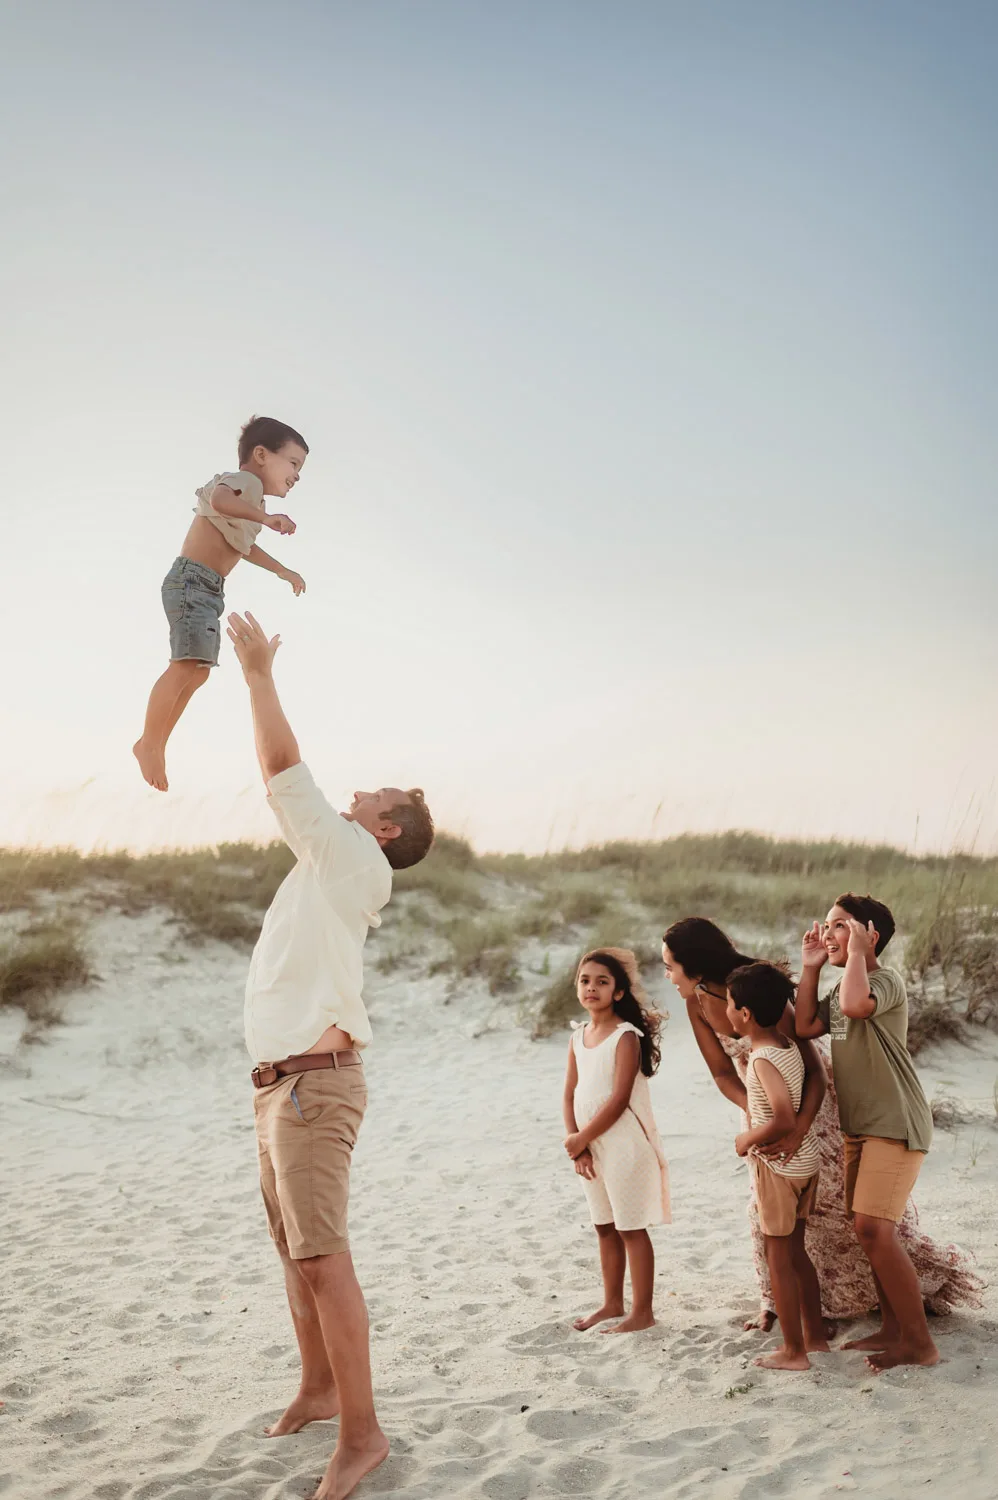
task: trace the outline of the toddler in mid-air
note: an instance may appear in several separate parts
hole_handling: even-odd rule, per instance
[[[295,524],[287,515],[266,513],[265,495],[284,499],[298,480],[309,449],[299,432],[274,418],[254,417],[242,430],[238,447],[239,470],[218,474],[198,491],[194,518],[178,556],[162,584],[162,599],[170,628],[171,662],[150,693],[143,732],[133,749],[145,780],[159,791],[168,790],[165,762],[166,743],[193,693],[207,680],[210,668],[218,663],[220,621],[224,606],[223,582],[242,557],[291,584],[296,597],[305,590],[304,580],[255,544],[262,526],[287,536],[295,532]]]

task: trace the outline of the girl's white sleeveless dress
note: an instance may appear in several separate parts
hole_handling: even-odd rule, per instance
[[[608,1130],[592,1141],[590,1148],[597,1172],[594,1180],[582,1178],[593,1224],[613,1223],[618,1230],[636,1230],[671,1221],[668,1165],[653,1114],[647,1077],[639,1071],[634,1083],[628,1108]],[[576,1024],[572,1041],[578,1075],[574,1104],[577,1123],[581,1130],[608,1101],[613,1091],[616,1049],[622,1035],[629,1031],[641,1038],[639,1028],[624,1021],[597,1047],[587,1048],[584,1043],[586,1022]]]

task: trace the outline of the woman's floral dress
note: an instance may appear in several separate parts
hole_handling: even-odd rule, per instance
[[[812,1127],[818,1138],[821,1162],[817,1208],[807,1224],[807,1249],[819,1277],[823,1311],[827,1317],[845,1319],[862,1316],[877,1308],[877,1296],[869,1265],[845,1211],[842,1140],[827,1037],[814,1042],[822,1059],[828,1081],[826,1095]],[[954,1244],[940,1245],[919,1230],[917,1213],[910,1199],[898,1232],[919,1277],[924,1300],[932,1313],[945,1314],[958,1306],[980,1307],[982,1283],[973,1271],[973,1257]],[[762,1311],[775,1314],[756,1200],[751,1194],[748,1209],[756,1273],[760,1286]],[[750,1042],[721,1035],[719,1039],[744,1084]]]

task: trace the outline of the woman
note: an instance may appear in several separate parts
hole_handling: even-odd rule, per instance
[[[841,1135],[834,1087],[831,1081],[827,1037],[813,1044],[798,1041],[809,1073],[796,1129],[768,1150],[792,1156],[812,1122],[819,1142],[821,1183],[818,1206],[808,1225],[808,1248],[821,1284],[823,1311],[828,1318],[847,1319],[866,1315],[877,1306],[877,1295],[868,1264],[845,1211]],[[749,1047],[733,1035],[726,1014],[726,980],[733,969],[756,960],[738,952],[720,928],[706,918],[690,917],[673,924],[663,936],[663,961],[670,980],[684,1000],[699,1048],[722,1094],[741,1105]],[[898,1230],[919,1276],[927,1308],[940,1315],[959,1305],[980,1306],[980,1283],[971,1269],[971,1259],[955,1245],[940,1246],[919,1231],[914,1207],[910,1202]],[[756,1204],[750,1197],[749,1214],[755,1265],[761,1293],[760,1316],[744,1325],[768,1332],[776,1319]],[[781,1025],[790,1037],[795,1037],[792,1010],[789,1004]],[[821,1084],[811,1082],[817,1069]]]

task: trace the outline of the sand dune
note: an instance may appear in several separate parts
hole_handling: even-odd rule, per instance
[[[657,1231],[659,1326],[626,1339],[572,1333],[569,1316],[596,1304],[597,1261],[580,1188],[560,1149],[559,1106],[566,1042],[531,1043],[512,1024],[476,1037],[484,1012],[473,992],[444,1004],[437,984],[371,976],[376,1044],[369,1054],[370,1109],[355,1159],[354,1250],[372,1314],[376,1389],[393,1456],[356,1493],[511,1500],[560,1496],[821,1500],[848,1490],[882,1498],[924,1494],[990,1500],[997,1494],[995,1292],[983,1312],[941,1319],[934,1329],[946,1361],[939,1369],[870,1376],[859,1355],[816,1356],[811,1374],[786,1377],[752,1367],[760,1336],[740,1332],[755,1299],[745,1220],[746,1171],[730,1148],[736,1119],[703,1072],[682,1019],[672,1020],[653,1096],[672,1165],[675,1224]],[[294,1391],[297,1356],[258,1195],[240,1010],[245,960],[225,947],[184,947],[161,917],[104,918],[93,934],[104,983],[71,1002],[68,1024],[42,1046],[16,1048],[8,1027],[2,1078],[4,1261],[0,1308],[0,1496],[80,1500],[275,1500],[306,1495],[324,1467],[336,1426],[320,1423],[291,1438],[266,1441],[261,1432]],[[938,1137],[917,1192],[926,1228],[973,1249],[989,1282],[998,1266],[998,1133],[983,1112],[998,1068],[998,1041],[991,1039],[932,1055],[921,1066],[928,1083],[981,1103],[981,1122]]]

